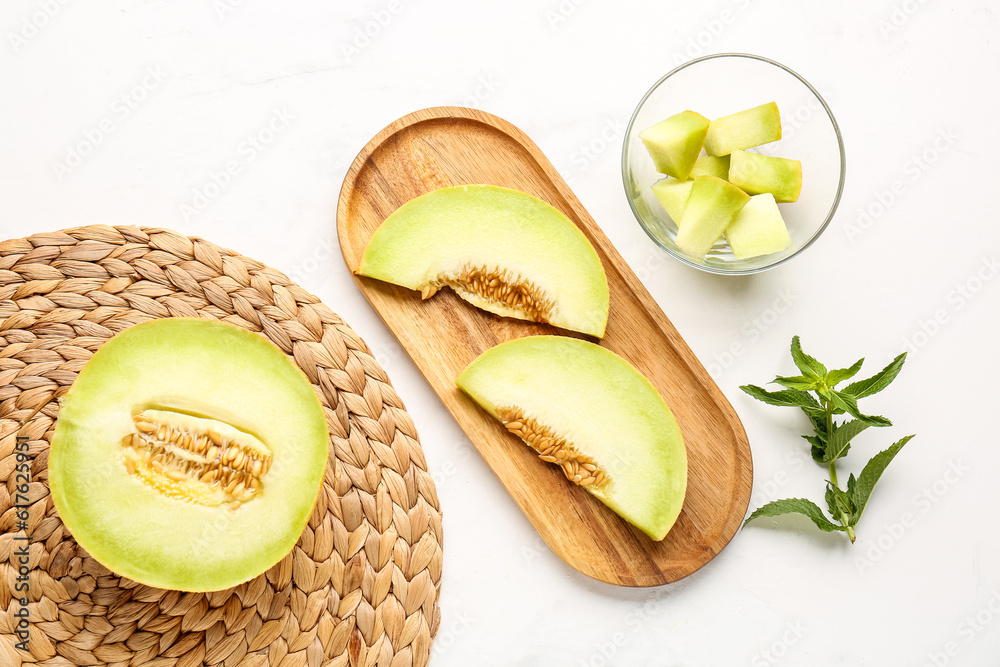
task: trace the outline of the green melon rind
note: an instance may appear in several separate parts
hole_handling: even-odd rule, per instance
[[[434,190],[409,201],[392,213],[375,231],[364,252],[357,273],[419,291],[467,264],[505,269],[526,278],[552,297],[554,307],[548,321],[555,326],[599,337],[604,335],[609,309],[609,287],[599,256],[582,231],[558,209],[527,193],[495,186],[478,184],[456,186]],[[513,316],[509,309],[491,306],[489,302],[458,293],[476,306],[503,316]]]
[[[112,571],[149,586],[187,591],[208,591],[229,588],[262,573],[286,555],[296,543],[315,505],[327,464],[329,437],[324,413],[316,393],[300,369],[267,339],[235,326],[209,320],[168,318],[137,325],[112,338],[97,351],[62,398],[49,456],[49,481],[54,504],[64,524],[87,552]],[[132,429],[132,415],[145,409],[165,407],[221,419],[262,439],[272,451],[273,463],[260,495],[235,510],[207,507],[164,496],[126,472],[121,460],[120,438]]]
[[[605,471],[611,481],[599,488],[584,487],[626,520],[655,540],[663,539],[681,512],[687,481],[687,459],[681,431],[671,411],[655,387],[627,361],[612,352],[588,341],[556,336],[532,336],[502,343],[479,356],[458,376],[457,385],[495,418],[500,408],[516,406],[573,443],[579,451],[592,457],[599,468]]]

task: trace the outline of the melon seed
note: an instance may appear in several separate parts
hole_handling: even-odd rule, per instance
[[[533,418],[525,416],[519,408],[499,408],[497,412],[501,421],[508,430],[519,437],[535,451],[543,461],[558,464],[566,477],[575,484],[585,487],[593,485],[599,486],[606,481],[606,475],[589,456],[582,454],[569,442]]]
[[[460,294],[467,293],[495,304],[504,306],[517,313],[517,317],[538,322],[548,322],[554,306],[553,301],[544,294],[541,289],[515,272],[507,269],[467,266],[453,273],[445,275],[421,290],[422,299],[428,299],[443,286],[449,286]]]
[[[271,464],[271,451],[255,436],[214,420],[165,410],[147,410],[133,416],[135,431],[122,439],[123,461],[126,471],[166,496],[209,506],[227,505],[231,509],[235,509],[258,494]]]

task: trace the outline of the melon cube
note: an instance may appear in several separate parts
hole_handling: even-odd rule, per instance
[[[658,181],[651,186],[652,191],[671,219],[679,225],[693,185],[693,180],[682,181],[672,177],[668,177]],[[697,159],[691,171],[690,178],[706,175],[711,175],[724,180],[728,178],[730,156],[715,157],[711,156],[702,156]]]
[[[751,195],[761,194],[767,192],[773,194],[776,201],[783,203],[796,201],[800,195],[802,184],[802,170],[800,161],[757,154],[739,150],[732,153],[730,166],[729,181]]]
[[[689,176],[692,168],[701,151],[709,125],[709,119],[693,111],[682,111],[640,132],[639,136],[650,155],[658,171],[681,180],[686,180]]]
[[[753,196],[737,214],[725,231],[726,238],[735,256],[741,260],[781,251],[791,246],[791,239],[774,197],[770,192]]]
[[[693,185],[694,181],[682,181],[668,177],[658,181],[651,186],[652,192],[672,220],[679,225]]]
[[[695,163],[691,171],[690,176],[692,179],[698,176],[709,175],[715,176],[724,180],[728,180],[728,175],[730,167],[730,156],[713,156],[707,155],[698,158]]]
[[[711,156],[721,156],[730,154],[734,151],[753,147],[781,139],[780,115],[776,103],[772,102],[722,117],[711,121],[704,143],[707,154]]]
[[[676,243],[684,251],[694,256],[703,257],[720,237],[739,211],[750,200],[750,196],[732,184],[713,176],[701,176],[694,179],[692,189],[680,223]]]

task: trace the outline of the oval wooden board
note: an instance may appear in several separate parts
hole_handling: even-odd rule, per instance
[[[560,209],[581,228],[599,253],[610,284],[611,308],[606,335],[600,344],[627,359],[650,379],[670,405],[682,429],[689,457],[688,489],[682,513],[665,540],[656,543],[625,522],[582,489],[571,484],[557,467],[543,462],[530,449],[455,387],[455,377],[479,354],[501,342],[533,334],[573,334],[541,324],[501,318],[476,309],[446,289],[424,302],[417,292],[355,275],[356,283],[550,548],[573,568],[597,580],[624,586],[654,586],[678,580],[706,564],[727,544],[741,524],[748,505],[752,482],[752,459],[747,437],[737,415],[665,315],[538,147],[514,125],[487,113],[458,107],[440,107],[418,111],[401,118],[377,134],[359,154],[345,178],[338,205],[338,235],[345,262],[355,272],[369,238],[384,219],[406,201],[434,189],[459,184],[492,184],[529,192]]]

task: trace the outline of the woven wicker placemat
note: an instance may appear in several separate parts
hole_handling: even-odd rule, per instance
[[[0,597],[0,665],[193,667],[200,665],[295,667],[329,665],[426,666],[441,614],[437,605],[442,567],[441,516],[437,497],[411,418],[363,341],[333,312],[278,271],[206,241],[155,228],[87,226],[0,242],[0,480]],[[113,575],[78,546],[55,513],[47,485],[48,444],[59,407],[52,393],[67,389],[91,354],[113,334],[142,321],[173,316],[221,319],[266,336],[295,360],[320,394],[331,432],[331,458],[316,508],[294,551],[265,574],[232,589],[205,594],[158,590]],[[26,440],[31,484],[19,490],[17,444]],[[28,652],[17,649],[21,597],[28,598]],[[25,573],[23,549],[29,544]]]

